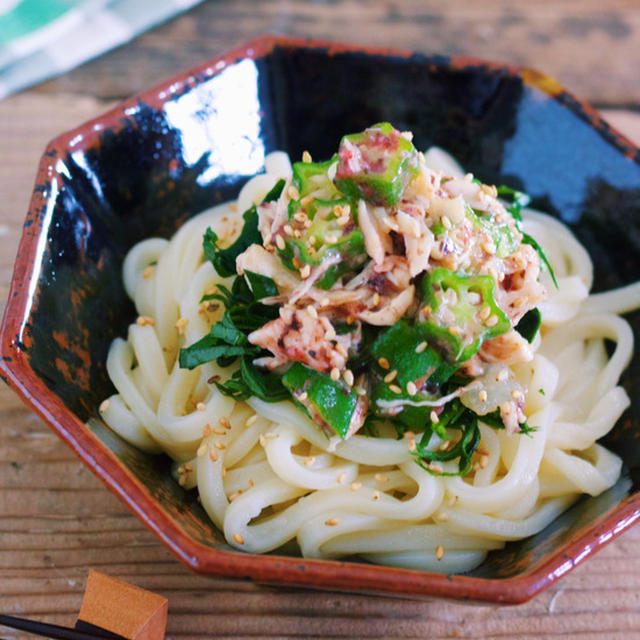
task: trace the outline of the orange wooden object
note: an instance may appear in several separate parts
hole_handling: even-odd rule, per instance
[[[166,598],[94,570],[90,569],[78,620],[85,623],[110,631],[130,640],[160,640],[164,638],[167,618],[168,602]]]

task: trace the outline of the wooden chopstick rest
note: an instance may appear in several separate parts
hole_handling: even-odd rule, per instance
[[[161,596],[94,570],[90,568],[81,608],[75,628],[88,633],[106,631],[129,640],[163,640],[165,634],[168,605],[167,599]]]

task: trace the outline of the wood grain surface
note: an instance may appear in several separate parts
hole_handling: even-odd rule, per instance
[[[72,625],[79,608],[89,566],[165,595],[169,600],[168,637],[183,640],[190,638],[375,637],[402,638],[625,638],[640,638],[640,527],[634,527],[529,603],[511,607],[455,603],[436,599],[421,601],[287,589],[196,576],[183,567],[74,456],[68,448],[5,386],[0,384],[0,612]],[[623,1],[547,0],[528,4],[469,0],[445,3],[411,1],[370,3],[356,0],[312,1],[211,1],[123,47],[68,74],[0,102],[0,305],[4,304],[18,240],[40,154],[49,138],[105,110],[113,99],[124,97],[247,38],[266,31],[345,39],[433,52],[473,54],[541,68],[596,105],[611,107],[605,117],[640,144],[640,74],[636,61],[640,45],[640,3]],[[0,638],[28,637],[0,627]]]

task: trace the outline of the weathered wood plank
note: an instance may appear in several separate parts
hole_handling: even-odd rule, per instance
[[[186,14],[138,38],[133,42],[55,80],[44,83],[37,90],[49,93],[66,92],[112,98],[128,96],[245,40],[264,33],[275,33],[405,48],[427,53],[460,54],[506,61],[536,68],[551,75],[581,97],[599,104],[640,106],[640,78],[637,67],[637,53],[640,49],[640,4],[627,0],[610,0],[604,3],[593,0],[546,0],[534,2],[497,0],[440,2],[433,0],[414,0],[369,2],[365,0],[341,0],[322,2],[306,2],[302,0],[221,0],[205,2]]]

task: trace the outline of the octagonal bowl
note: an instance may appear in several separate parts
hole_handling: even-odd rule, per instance
[[[566,220],[594,259],[596,291],[622,285],[640,279],[640,151],[551,79],[535,71],[470,59],[442,57],[277,37],[262,37],[127,100],[101,116],[53,139],[42,156],[19,250],[1,332],[2,376],[183,563],[198,572],[292,585],[420,596],[427,595],[520,603],[542,590],[633,523],[640,514],[638,475],[640,463],[640,355],[636,354],[622,381],[633,402],[604,443],[624,459],[623,475],[614,487],[598,497],[583,497],[539,534],[490,553],[483,564],[466,575],[449,575],[347,562],[312,560],[277,553],[254,555],[231,550],[192,494],[172,481],[168,457],[147,455],[129,446],[102,423],[95,408],[113,391],[104,368],[109,341],[124,333],[135,312],[122,287],[120,272],[123,256],[132,245],[147,236],[170,236],[184,220],[216,203],[232,199],[247,179],[263,169],[265,153],[281,148],[296,158],[307,148],[316,157],[328,157],[342,134],[385,120],[413,131],[417,148],[440,145],[485,182],[510,184],[531,193],[534,205]],[[636,335],[640,329],[640,313],[627,315]]]

